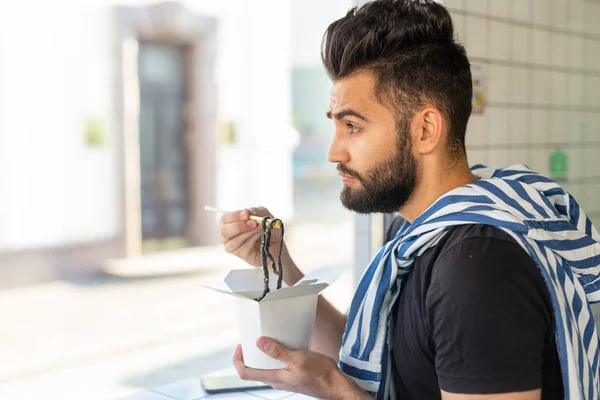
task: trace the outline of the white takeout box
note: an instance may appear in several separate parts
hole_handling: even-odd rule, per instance
[[[236,309],[244,362],[247,367],[262,369],[279,369],[287,367],[287,364],[268,356],[256,347],[256,342],[259,337],[264,336],[274,339],[293,350],[309,350],[314,326],[318,297],[321,291],[338,279],[340,275],[340,269],[336,267],[325,267],[311,272],[293,286],[289,287],[283,284],[281,289],[276,290],[277,278],[270,270],[269,286],[271,291],[259,303],[255,299],[262,295],[264,286],[264,274],[261,268],[231,270],[224,280],[230,291],[204,286],[209,289],[236,297]]]

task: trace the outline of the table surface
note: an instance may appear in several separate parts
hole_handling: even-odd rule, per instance
[[[120,400],[194,400],[198,399],[207,400],[280,400],[284,399],[289,400],[315,400],[313,397],[270,389],[262,390],[254,390],[243,392],[236,392],[208,395],[201,385],[200,379],[196,377],[177,382],[164,386],[131,395]]]

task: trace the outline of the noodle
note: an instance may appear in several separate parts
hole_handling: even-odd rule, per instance
[[[283,278],[283,271],[281,258],[284,239],[284,226],[282,221],[276,218],[264,217],[262,220],[261,243],[262,266],[264,274],[264,288],[262,296],[256,300],[260,301],[270,292],[269,283],[269,269],[268,262],[271,261],[271,266],[274,274],[278,276],[277,289],[281,289]],[[273,228],[278,225],[281,231],[280,244],[277,261],[277,264],[269,251],[271,243],[271,236]]]

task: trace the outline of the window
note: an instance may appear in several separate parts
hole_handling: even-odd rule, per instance
[[[351,0],[254,2],[250,0],[219,0],[170,2],[96,0],[75,5],[67,1],[35,5],[36,13],[16,2],[0,14],[1,37],[13,37],[0,45],[0,198],[0,311],[6,323],[0,334],[0,398],[24,398],[114,398],[230,366],[231,354],[239,339],[232,300],[204,289],[201,285],[219,285],[228,270],[240,266],[240,261],[226,254],[216,242],[215,218],[202,208],[204,204],[230,209],[263,204],[286,223],[288,245],[299,266],[307,272],[322,266],[340,266],[343,276],[323,294],[342,310],[348,309],[354,286],[354,217],[339,204],[340,183],[334,166],[325,159],[333,127],[326,116],[330,83],[320,63],[320,38],[329,23],[347,12]]]

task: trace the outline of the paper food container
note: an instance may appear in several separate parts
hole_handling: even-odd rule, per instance
[[[264,336],[274,339],[293,350],[309,350],[314,326],[318,297],[321,292],[340,277],[340,269],[336,267],[325,267],[320,269],[313,271],[293,286],[289,287],[283,284],[281,289],[276,290],[277,277],[271,272],[269,283],[271,292],[258,303],[255,299],[261,297],[264,287],[263,276],[263,270],[259,268],[236,270],[231,270],[224,280],[230,291],[204,286],[209,289],[235,297],[238,325],[241,341],[244,362],[247,367],[261,369],[279,369],[287,367],[287,364],[268,356],[256,347],[256,342],[259,337]]]

